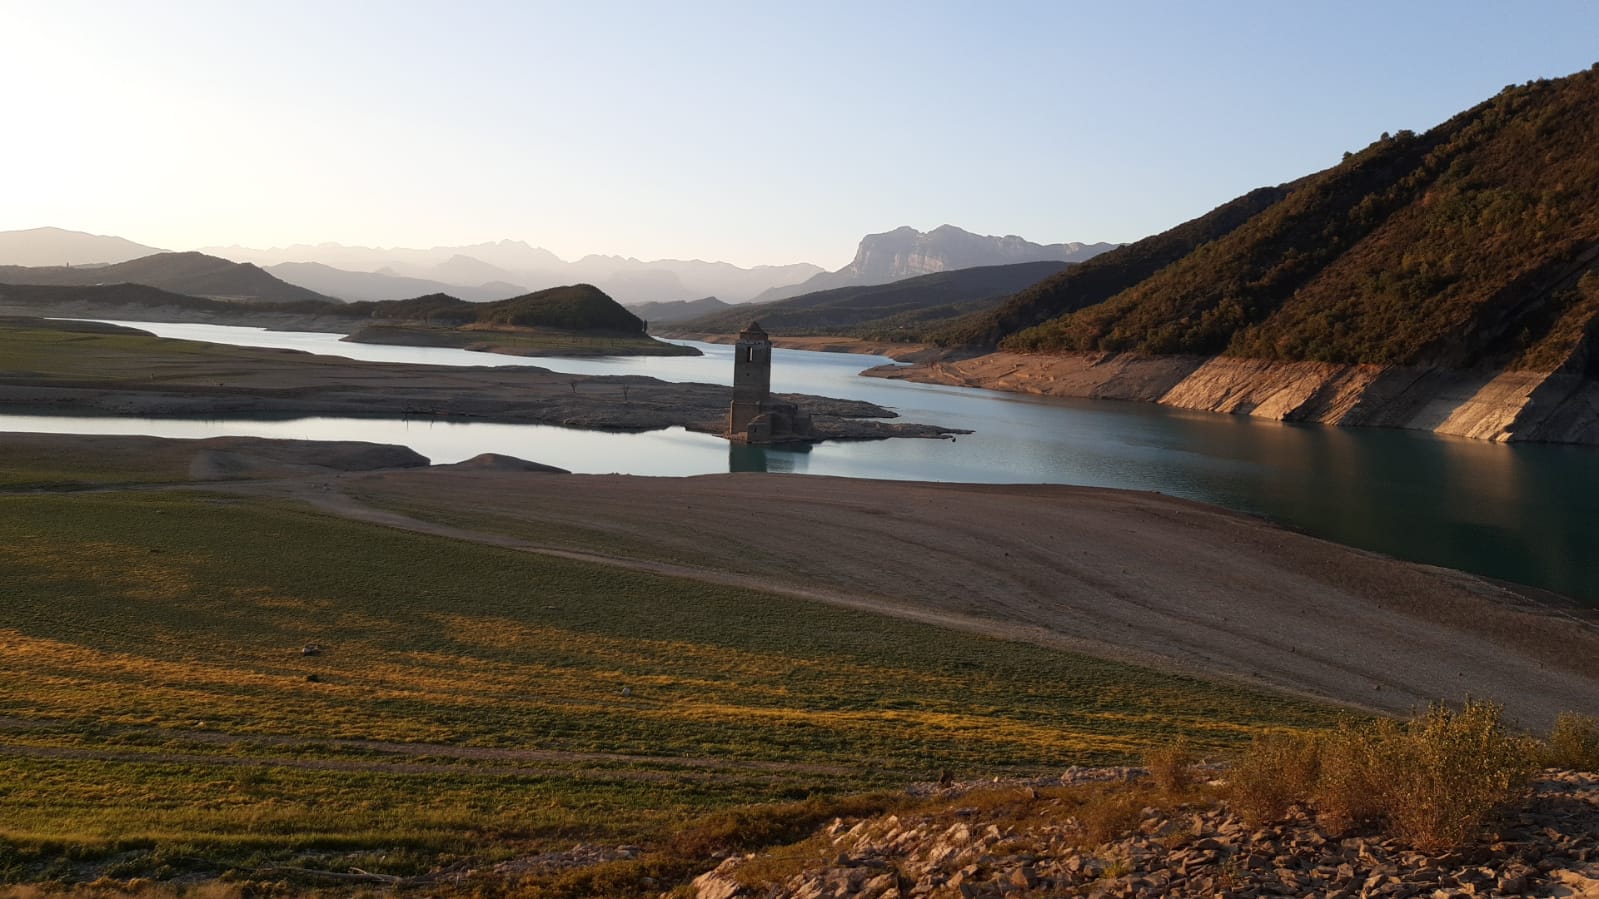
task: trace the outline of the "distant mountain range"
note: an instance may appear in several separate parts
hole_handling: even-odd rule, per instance
[[[544,249],[505,239],[495,243],[423,249],[355,247],[336,244],[300,245],[263,250],[235,246],[203,248],[203,252],[267,267],[287,280],[349,300],[417,295],[389,293],[395,277],[428,281],[437,290],[470,299],[499,299],[536,289],[579,283],[593,284],[622,303],[684,300],[714,295],[742,302],[774,286],[797,283],[823,270],[809,263],[743,268],[726,263],[694,260],[641,260],[620,256],[590,255],[570,264]],[[325,269],[282,269],[285,263],[318,263]]]
[[[189,296],[259,302],[333,301],[330,297],[280,280],[252,264],[242,264],[195,252],[173,253],[164,252],[114,264],[83,267],[30,267],[10,265],[0,266],[0,283],[54,286],[83,286],[125,284],[138,284]]]
[[[706,316],[735,307],[715,297],[706,297],[695,300],[630,304],[627,308],[651,325],[661,325],[677,323]]]
[[[211,247],[180,256],[240,263],[311,292],[348,301],[376,301],[442,293],[473,301],[499,300],[554,286],[588,282],[625,304],[690,302],[711,296],[727,303],[770,301],[831,288],[886,283],[933,272],[1028,261],[1081,261],[1109,248],[1111,244],[1035,244],[1018,237],[984,237],[947,225],[926,233],[907,227],[862,238],[853,262],[833,273],[807,263],[744,268],[721,262],[670,260],[642,261],[621,256],[590,255],[569,264],[545,249],[510,240],[471,245],[422,249],[303,244],[264,250],[237,246]],[[166,253],[128,240],[51,228],[0,233],[0,264],[63,269],[118,264]],[[205,282],[193,288],[164,281],[153,286],[210,296],[260,296],[269,286],[225,279],[229,283]],[[94,284],[109,278],[131,279],[124,273],[113,273],[100,278],[61,271],[26,283]],[[644,317],[656,322],[688,311],[667,308]],[[274,299],[287,295],[272,287]]]
[[[768,302],[834,288],[883,284],[934,272],[1035,261],[1080,262],[1115,248],[1116,244],[1103,243],[1085,244],[1078,242],[1040,245],[1016,236],[980,236],[951,225],[944,225],[929,232],[921,232],[905,225],[889,232],[868,235],[860,241],[854,261],[837,271],[819,273],[798,284],[772,288],[755,297],[755,302]]]
[[[734,333],[756,316],[768,331],[788,336],[831,335],[857,336],[885,340],[913,339],[925,330],[967,314],[992,309],[1016,292],[1065,270],[1072,264],[1058,261],[1036,261],[1006,265],[983,266],[936,272],[883,284],[843,287],[814,292],[767,304],[732,306],[695,319],[678,323],[676,328],[688,332]]]
[[[142,245],[119,237],[95,235],[52,227],[0,232],[0,264],[13,266],[48,267],[113,264],[165,252],[161,249]]]
[[[366,301],[379,301],[436,294],[447,294],[465,300],[478,302],[504,299],[529,292],[520,285],[503,281],[491,281],[474,286],[377,272],[354,272],[315,262],[284,262],[263,269],[283,281],[310,289],[322,294],[351,302]]]

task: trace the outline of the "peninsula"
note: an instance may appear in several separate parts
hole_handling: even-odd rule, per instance
[[[182,418],[331,416],[495,421],[621,431],[643,431],[675,427],[723,435],[732,389],[718,385],[668,382],[644,376],[584,376],[558,373],[534,366],[478,368],[361,362],[294,351],[235,347],[158,338],[133,329],[97,323],[0,318],[0,410],[16,413],[107,414]],[[867,402],[784,394],[779,399],[802,403],[811,414],[817,439],[872,439],[892,437],[941,437],[962,430],[893,421],[894,412]]]
[[[340,333],[355,342],[451,347],[504,354],[557,356],[698,355],[698,349],[657,340],[646,333],[646,323],[592,285],[582,284],[552,288],[493,302],[475,303],[438,293],[404,300],[344,303],[312,294],[288,301],[187,295],[147,283],[30,283],[20,279],[61,280],[68,271],[81,281],[101,269],[37,269],[6,267],[0,274],[20,283],[0,283],[0,314],[164,322],[189,322]],[[188,265],[197,254],[168,254],[135,261],[149,281],[163,281],[146,273],[162,274],[171,256]],[[280,282],[250,265],[222,270],[230,283]]]

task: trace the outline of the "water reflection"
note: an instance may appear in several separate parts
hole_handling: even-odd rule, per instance
[[[807,473],[811,446],[803,444],[789,445],[779,447],[750,445],[736,442],[728,442],[728,472],[741,472]]]

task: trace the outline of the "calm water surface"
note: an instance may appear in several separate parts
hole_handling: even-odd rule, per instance
[[[527,425],[315,418],[290,421],[206,421],[0,416],[0,430],[136,434],[191,437],[233,434],[320,439],[357,439],[409,445],[436,462],[456,461],[492,450],[584,472],[679,476],[740,469],[872,478],[1001,483],[1061,483],[1157,491],[1261,515],[1318,536],[1400,557],[1545,587],[1599,603],[1599,449],[1493,444],[1414,432],[1346,429],[1278,423],[1113,401],[1042,399],[1004,393],[861,378],[857,372],[886,358],[775,350],[773,384],[780,391],[863,399],[894,409],[903,419],[973,429],[956,440],[900,440],[823,444],[804,450],[733,447],[719,438],[674,429],[643,434],[616,434]],[[645,374],[668,380],[730,383],[732,347],[697,343],[704,357],[574,359],[504,357],[461,350],[339,343],[338,336],[203,325],[125,323],[163,336],[297,349],[366,360],[480,366],[531,365],[582,374]]]

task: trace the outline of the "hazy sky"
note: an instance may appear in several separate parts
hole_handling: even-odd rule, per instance
[[[1599,3],[1528,2],[1124,2],[694,2],[242,2],[0,0],[1,230],[49,225],[121,236],[174,250],[211,244],[278,245],[297,242],[424,246],[519,238],[572,259],[587,253],[842,266],[864,232],[945,224],[1042,241],[1131,241],[1197,215],[1255,186],[1279,183],[1332,164],[1386,130],[1425,129],[1513,83],[1568,74],[1599,61]]]

